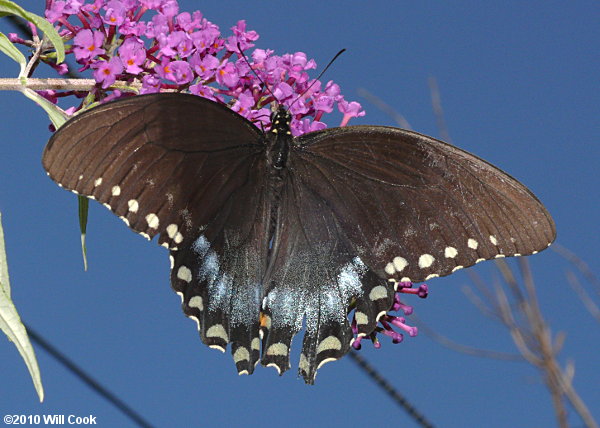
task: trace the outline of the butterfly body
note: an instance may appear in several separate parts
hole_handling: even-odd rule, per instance
[[[359,335],[370,335],[380,317],[392,306],[395,289],[401,281],[418,282],[450,273],[483,260],[535,253],[547,247],[555,237],[554,223],[544,207],[526,187],[489,163],[446,143],[413,132],[390,127],[362,126],[327,129],[292,138],[289,125],[290,114],[281,107],[274,115],[272,130],[266,133],[226,107],[195,96],[179,94],[151,94],[108,103],[73,118],[54,135],[45,149],[43,163],[51,178],[69,190],[98,200],[126,222],[129,227],[150,239],[158,235],[158,242],[171,250],[171,285],[182,298],[183,313],[196,321],[204,344],[224,351],[229,343],[238,372],[251,374],[258,360],[281,373],[288,369],[292,337],[305,325],[299,368],[300,374],[311,384],[320,365],[345,355],[354,337],[348,318],[348,310],[353,309]]]

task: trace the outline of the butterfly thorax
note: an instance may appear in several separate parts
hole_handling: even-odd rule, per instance
[[[268,134],[268,148],[267,155],[270,166],[278,170],[285,168],[287,161],[290,145],[293,138],[290,131],[291,115],[283,106],[280,106],[277,111],[273,113],[271,120],[272,120],[272,127]]]

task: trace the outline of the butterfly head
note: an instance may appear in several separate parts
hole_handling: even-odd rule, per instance
[[[280,105],[277,110],[272,113],[271,118],[272,126],[270,132],[281,135],[291,135],[290,125],[291,123],[292,117],[288,110],[284,106]]]

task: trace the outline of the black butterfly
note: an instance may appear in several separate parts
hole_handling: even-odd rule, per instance
[[[298,370],[308,384],[313,382],[318,368],[326,362],[340,358],[348,351],[353,335],[348,320],[349,304],[353,304],[360,334],[372,333],[380,316],[390,309],[398,281],[418,282],[445,275],[487,259],[533,254],[546,248],[555,238],[555,224],[544,207],[526,187],[489,163],[444,142],[407,130],[378,126],[356,126],[328,129],[293,138],[290,133],[290,114],[281,107],[273,116],[273,129],[266,133],[225,106],[197,96],[165,93],[132,97],[105,104],[72,118],[54,134],[45,149],[42,162],[50,177],[66,189],[99,201],[121,218],[132,230],[171,249],[171,285],[182,298],[183,313],[196,320],[204,344],[224,351],[229,342],[238,372],[250,374],[259,360],[281,373],[289,368],[290,343],[305,321],[306,331]]]

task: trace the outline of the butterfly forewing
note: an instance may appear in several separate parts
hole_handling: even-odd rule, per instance
[[[122,100],[95,108],[76,117],[63,126],[52,138],[44,151],[43,164],[50,176],[62,186],[77,193],[96,199],[124,219],[132,229],[150,238],[161,233],[160,242],[174,248],[190,233],[212,220],[231,193],[247,179],[252,157],[265,150],[258,129],[225,107],[196,96],[177,94],[156,94]],[[225,129],[219,126],[224,120],[233,118],[233,124]]]
[[[460,268],[470,266],[479,261],[500,257],[531,254],[546,248],[555,238],[554,223],[544,207],[528,189],[504,172],[475,156],[435,139],[409,131],[386,127],[358,126],[308,134],[299,138],[299,147],[293,155],[303,160],[295,163],[304,171],[300,175],[308,187],[327,201],[357,253],[367,265],[383,277],[395,280],[419,282],[432,277],[447,275]]]

